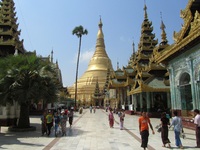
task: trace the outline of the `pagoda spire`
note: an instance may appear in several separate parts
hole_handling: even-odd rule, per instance
[[[53,50],[52,48],[51,55],[51,63],[53,63]]]
[[[161,18],[161,24],[160,29],[162,30],[161,37],[162,40],[161,41],[162,45],[163,44],[169,43],[168,42],[165,30],[166,27],[165,27],[162,17],[162,12],[160,12]]]
[[[117,71],[119,68],[119,62],[117,60]]]
[[[146,1],[144,0],[144,18],[147,19],[148,19],[147,10]]]
[[[144,9],[145,13],[144,20],[141,26],[141,34],[140,41],[138,45],[138,51],[137,64],[144,67],[146,66],[144,65],[148,65],[149,61],[149,59],[151,56],[153,52],[154,47],[157,45],[158,41],[158,40],[153,39],[155,38],[155,34],[151,32],[153,32],[152,22],[150,21],[149,20],[147,16],[147,8],[146,3]],[[140,69],[142,69],[141,67]]]
[[[135,45],[133,40],[132,46],[133,54],[135,54]]]
[[[96,48],[95,52],[93,56],[94,57],[108,57],[108,56],[105,50],[104,37],[104,35],[102,29],[103,25],[101,17],[100,18],[99,25],[98,23],[99,29],[97,35]]]
[[[130,67],[133,63],[136,55],[135,49],[135,45],[133,40],[132,47],[132,53],[130,58],[128,62],[128,64]]]
[[[20,40],[19,36],[21,31],[18,31],[18,27],[16,14],[13,0],[2,0],[0,4],[0,31],[2,31],[0,34],[0,57],[4,57],[11,54],[12,55],[14,55],[16,51],[17,50],[19,54],[21,53],[25,53],[25,50],[23,44],[23,40]]]

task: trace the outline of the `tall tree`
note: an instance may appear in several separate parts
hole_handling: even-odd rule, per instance
[[[83,26],[80,25],[80,26],[74,28],[72,32],[73,36],[75,34],[79,39],[79,45],[78,50],[77,63],[76,72],[75,87],[75,106],[76,108],[77,94],[77,87],[78,73],[79,61],[80,55],[81,45],[82,35],[87,35],[88,33],[87,29],[84,29]]]
[[[55,73],[51,66],[51,63],[35,56],[36,55],[20,55],[16,56],[10,56],[0,59],[0,105],[4,105],[8,103],[12,104],[15,100],[20,106],[20,113],[19,120],[17,126],[19,128],[29,128],[30,126],[29,113],[29,109],[31,102],[37,103],[41,100],[47,103],[55,101],[57,98],[57,93],[58,87],[55,78],[54,80]]]

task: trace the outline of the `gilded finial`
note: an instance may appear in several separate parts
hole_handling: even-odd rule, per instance
[[[99,28],[102,28],[103,24],[102,25],[101,14],[100,17]]]
[[[162,12],[160,12],[161,21],[161,25],[160,29],[163,30],[165,29],[165,26],[163,22],[162,16]]]
[[[135,52],[135,48],[134,39],[132,45],[133,51],[133,55]]]
[[[162,12],[160,12],[161,21],[161,25],[160,28],[162,31],[161,37],[162,41],[161,43],[165,42],[166,43],[167,43],[167,39],[165,29],[166,28],[163,22],[162,16]]]
[[[119,62],[117,60],[117,71],[119,68]]]
[[[148,18],[147,11],[146,0],[144,0],[144,9],[145,13],[144,16],[146,20]]]
[[[59,68],[58,64],[58,60],[56,58],[56,67]]]
[[[51,62],[53,62],[53,49],[52,47],[51,56]]]

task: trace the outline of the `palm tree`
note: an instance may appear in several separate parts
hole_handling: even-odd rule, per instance
[[[83,26],[80,25],[80,26],[74,28],[72,32],[73,36],[75,34],[79,39],[79,46],[78,50],[77,63],[76,72],[75,87],[75,108],[76,110],[76,106],[77,94],[77,84],[78,74],[79,60],[80,55],[81,43],[82,35],[87,35],[88,33],[87,29],[84,29]]]
[[[0,104],[3,105],[10,103],[11,105],[15,100],[20,106],[20,113],[19,120],[17,126],[19,128],[29,128],[30,126],[29,113],[29,109],[31,102],[37,103],[41,100],[47,103],[55,101],[57,98],[57,94],[58,86],[55,79],[52,77],[55,72],[52,68],[50,63],[39,58],[34,55],[20,55],[18,56],[9,56],[5,58],[0,59]]]

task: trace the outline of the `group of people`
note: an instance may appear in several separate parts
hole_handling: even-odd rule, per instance
[[[168,134],[169,128],[173,127],[175,138],[175,144],[178,148],[182,149],[184,148],[181,141],[180,136],[180,135],[184,133],[182,122],[182,119],[178,116],[178,112],[177,111],[173,111],[173,114],[174,116],[171,123],[170,122],[169,114],[168,114],[165,112],[164,111],[161,115],[160,123],[161,129],[161,137],[163,145],[163,147],[166,147],[171,148],[170,141],[168,137]],[[139,124],[139,130],[141,137],[141,147],[145,149],[143,150],[146,150],[148,143],[149,131],[149,127],[151,128],[152,132],[152,134],[155,134],[153,127],[147,113],[146,112],[142,112],[142,114],[139,118],[138,120]],[[195,109],[194,112],[194,120],[193,120],[196,127],[196,140],[197,148],[200,148],[200,111],[197,109]],[[122,130],[124,127],[124,120],[125,114],[123,108],[122,110],[118,112],[118,114],[120,122],[120,129]],[[110,128],[113,128],[114,122],[115,120],[112,109],[110,107],[108,116],[109,124]]]
[[[58,111],[60,110],[54,112],[50,110],[48,112],[44,111],[43,115],[41,117],[41,121],[42,137],[45,134],[49,136],[50,136],[52,127],[54,126],[55,132],[55,136],[57,137],[60,130],[61,130],[62,134],[62,136],[66,136],[66,131],[67,127],[66,129],[67,121],[69,120],[70,127],[72,126],[73,120],[73,109],[70,109],[69,113],[67,110]]]
[[[90,113],[92,113],[92,109],[94,114],[96,111],[96,106],[94,106],[90,105],[89,110],[90,108]]]
[[[120,130],[123,130],[124,126],[124,123],[125,113],[123,109],[122,110],[118,112],[118,116],[120,121]],[[109,113],[108,117],[110,128],[113,128],[115,119],[114,117],[112,108],[109,108]]]
[[[168,130],[173,126],[175,137],[175,143],[178,148],[182,149],[184,148],[181,141],[180,136],[184,131],[183,129],[182,122],[181,118],[178,116],[178,112],[176,111],[173,112],[174,118],[173,116],[171,124],[167,114],[164,112],[162,113],[160,121],[161,121],[161,135],[163,146],[163,147],[167,147],[171,148],[170,141],[168,137]],[[155,134],[154,130],[149,117],[148,116],[146,112],[142,112],[142,115],[143,116],[139,117],[139,130],[141,137],[141,142],[142,140],[141,147],[145,150],[146,150],[148,144],[149,130],[149,125],[152,131],[152,134]],[[200,110],[196,109],[194,111],[194,123],[196,126],[196,138],[197,148],[200,148],[200,116],[199,111]]]

